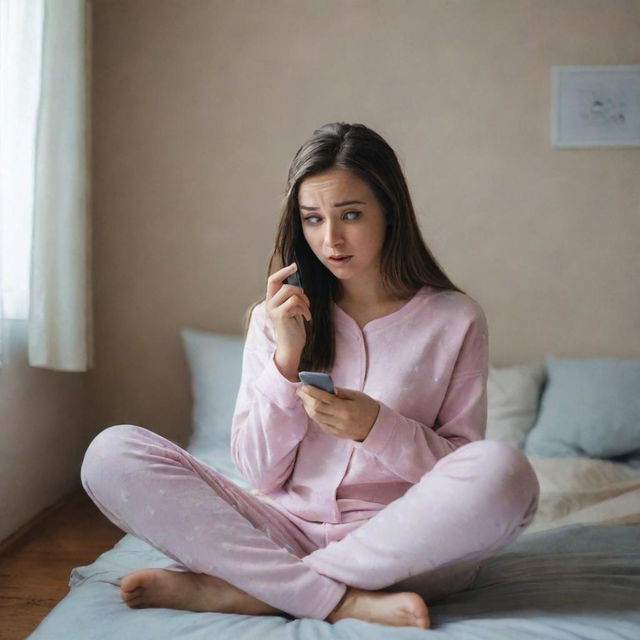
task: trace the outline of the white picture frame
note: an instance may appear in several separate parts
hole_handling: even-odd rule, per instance
[[[551,145],[558,148],[613,147],[640,147],[640,65],[622,65],[618,66],[586,66],[552,67],[552,110]]]

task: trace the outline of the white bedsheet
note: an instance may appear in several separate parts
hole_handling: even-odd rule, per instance
[[[527,534],[576,523],[604,525],[640,523],[640,470],[623,465],[606,461],[583,458],[553,458],[528,456],[536,472],[541,486],[541,497],[538,512],[532,524],[526,529]]]

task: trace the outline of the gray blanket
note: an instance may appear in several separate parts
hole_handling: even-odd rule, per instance
[[[69,593],[30,636],[30,640],[206,640],[330,640],[407,640],[411,639],[484,640],[570,640],[637,640],[640,636],[640,524],[605,526],[575,524],[535,533],[526,533],[484,563],[472,587],[429,605],[432,627],[428,630],[406,627],[391,627],[353,620],[343,620],[333,625],[322,621],[307,619],[298,620],[280,616],[253,616],[211,613],[196,613],[162,609],[131,610],[121,602],[117,585],[119,578],[137,569],[168,566],[173,561],[129,534],[89,566],[75,568],[71,575]]]

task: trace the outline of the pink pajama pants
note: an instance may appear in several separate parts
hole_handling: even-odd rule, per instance
[[[123,530],[143,540],[175,561],[172,569],[214,575],[293,617],[324,619],[335,608],[349,585],[365,590],[416,591],[428,602],[469,587],[482,562],[515,539],[531,522],[538,506],[539,486],[534,470],[523,453],[503,443],[485,440],[468,443],[443,458],[407,492],[367,520],[337,524],[314,523],[286,515],[263,498],[250,493],[170,441],[140,426],[118,425],[103,430],[89,445],[80,471],[83,487],[105,516]]]

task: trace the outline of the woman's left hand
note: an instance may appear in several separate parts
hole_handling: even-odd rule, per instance
[[[363,441],[369,433],[378,416],[380,406],[378,402],[366,394],[358,391],[336,387],[337,396],[309,385],[302,385],[296,392],[301,399],[308,415],[327,433],[337,437],[359,441]]]

